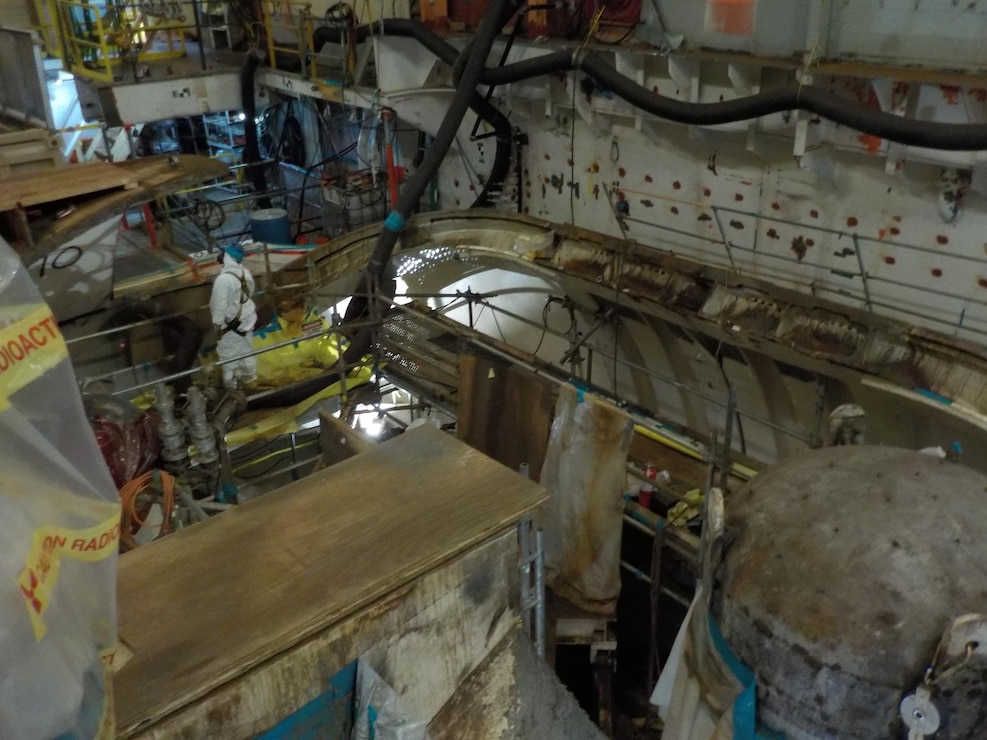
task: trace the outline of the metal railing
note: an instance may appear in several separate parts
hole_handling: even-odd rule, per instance
[[[64,63],[69,72],[101,82],[111,83],[117,78],[119,65],[179,58],[186,56],[185,31],[196,27],[185,22],[188,12],[197,19],[195,4],[191,2],[155,2],[151,0],[124,0],[112,3],[87,2],[78,0],[53,0],[61,33],[61,46],[65,53]]]
[[[933,255],[946,260],[955,260],[987,268],[987,261],[976,256],[945,252],[931,248],[785,218],[763,213],[631,190],[623,190],[674,206],[696,209],[703,221],[716,228],[707,234],[627,215],[617,214],[613,191],[606,190],[622,230],[626,234],[628,224],[635,224],[722,248],[726,264],[732,271],[750,274],[767,263],[771,275],[804,287],[816,294],[830,294],[839,302],[852,302],[875,314],[885,315],[889,312],[898,312],[934,329],[970,332],[979,339],[987,339],[987,327],[970,326],[965,307],[952,311],[937,308],[938,314],[932,314],[926,308],[929,295],[955,300],[966,306],[987,307],[987,300],[921,284],[874,274],[866,266],[878,257],[868,252],[892,249],[899,254]],[[781,252],[762,248],[758,241],[762,228],[773,224],[797,228],[810,237],[843,239],[846,246],[829,260],[812,259],[808,248],[800,254],[797,248]],[[754,234],[748,244],[741,244],[729,238],[724,223],[737,218],[754,219],[744,232]],[[887,286],[914,293],[914,301],[882,295],[877,286]],[[823,273],[841,281],[818,278],[818,273]],[[807,269],[817,274],[810,277],[798,273]],[[846,264],[835,264],[832,259],[844,260]]]
[[[268,49],[268,62],[272,68],[278,69],[278,55],[297,57],[303,78],[316,77],[315,53],[313,36],[314,30],[314,22],[311,3],[291,0],[265,0],[262,5],[262,11]]]

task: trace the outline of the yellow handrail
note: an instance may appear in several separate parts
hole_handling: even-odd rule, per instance
[[[303,74],[306,78],[316,76],[314,41],[314,26],[311,3],[291,0],[265,0],[262,6],[263,18],[266,34],[270,64],[273,68],[277,68],[277,52],[298,57]]]

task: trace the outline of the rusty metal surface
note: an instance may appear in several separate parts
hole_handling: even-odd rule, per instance
[[[451,263],[465,269],[457,253],[483,247],[487,267],[500,251],[506,269],[540,270],[547,276],[567,280],[566,287],[591,294],[599,300],[612,300],[617,293],[642,314],[654,316],[764,353],[776,359],[837,373],[842,369],[875,376],[912,388],[926,388],[980,412],[987,412],[987,354],[983,347],[893,320],[883,318],[751,278],[740,281],[730,272],[581,229],[508,213],[451,212],[422,215],[410,222],[395,256],[414,254],[415,249],[443,245]],[[286,283],[303,282],[306,275],[316,284],[324,284],[363,267],[382,228],[378,225],[355,231],[312,253],[278,278]],[[539,233],[551,238],[553,247],[544,258],[522,262],[512,245]]]
[[[987,573],[984,569],[983,531],[987,530],[987,510],[982,506],[987,477],[963,467],[910,450],[864,446],[821,449],[775,465],[731,498],[727,512],[728,526],[736,536],[726,555],[721,579],[722,593],[716,611],[728,643],[758,676],[760,717],[790,738],[903,738],[897,703],[920,682],[948,622],[966,613],[983,611],[987,598]],[[950,704],[955,727],[968,714],[975,717],[983,712],[984,696],[972,685],[973,692]]]

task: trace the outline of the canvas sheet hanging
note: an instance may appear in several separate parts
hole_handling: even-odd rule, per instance
[[[622,523],[622,497],[625,486],[625,466],[632,433],[631,419],[627,414],[605,402],[568,385],[560,390],[541,479],[551,495],[544,523],[546,583],[556,593],[589,612],[613,614],[620,588],[619,564]]]

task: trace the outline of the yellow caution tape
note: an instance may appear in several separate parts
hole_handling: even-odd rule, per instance
[[[49,606],[58,577],[60,559],[66,557],[81,561],[94,562],[104,559],[117,551],[120,532],[120,505],[107,502],[100,504],[100,509],[105,509],[107,518],[95,526],[85,529],[73,529],[51,526],[41,526],[35,530],[25,567],[18,581],[34,630],[36,641],[41,641],[47,629],[42,616]]]
[[[27,313],[9,322],[0,317],[0,405],[0,411],[9,406],[9,397],[67,357],[67,349],[58,326],[49,308],[43,304],[28,308]]]

